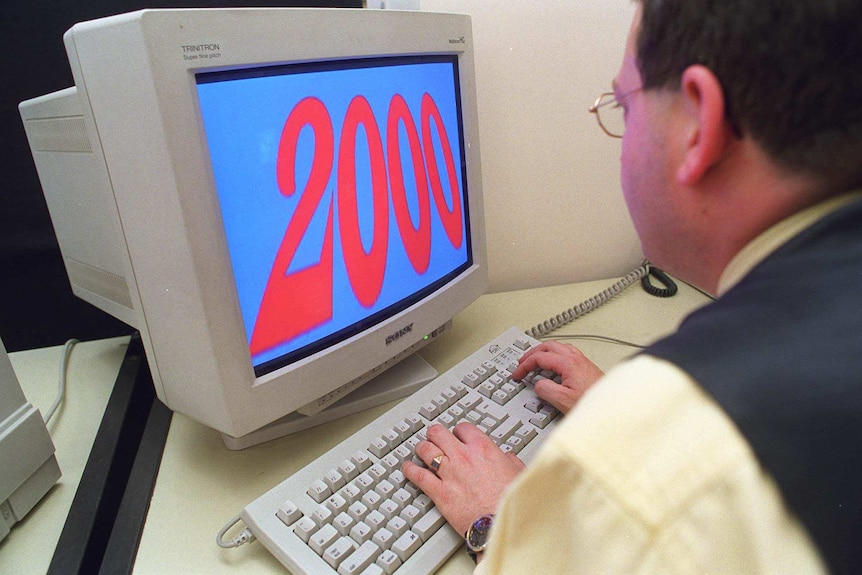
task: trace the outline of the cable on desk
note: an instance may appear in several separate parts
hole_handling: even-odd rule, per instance
[[[645,349],[647,346],[629,341],[602,335],[588,334],[561,334],[554,336],[554,339],[561,340],[571,340],[575,339],[582,340],[591,340],[640,349]]]
[[[644,261],[641,265],[606,289],[585,301],[545,321],[526,331],[527,334],[538,339],[599,307],[638,281],[649,273],[649,263]]]
[[[53,416],[64,398],[66,387],[66,373],[72,349],[77,343],[81,343],[76,339],[70,339],[65,344],[62,354],[58,376],[58,390],[54,402],[48,410],[43,418],[44,422],[47,424]]]
[[[226,549],[230,549],[238,547],[246,543],[253,541],[255,537],[248,527],[244,528],[239,535],[230,541],[224,541],[224,537],[228,530],[241,521],[241,517],[237,515],[226,524],[219,532],[216,537],[216,542],[219,547]]]

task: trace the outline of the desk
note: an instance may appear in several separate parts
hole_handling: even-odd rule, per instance
[[[24,519],[13,527],[12,531],[0,545],[0,573],[21,575],[46,573],[80,481],[128,345],[128,337],[77,344],[72,351],[67,371],[68,379],[66,398],[47,426],[55,445],[56,455],[62,474],[59,481]],[[10,359],[22,389],[28,400],[44,414],[55,399],[58,373],[63,347],[55,347],[11,353]]]
[[[226,449],[218,433],[178,413],[173,418],[133,572],[146,575],[172,573],[193,574],[286,573],[283,567],[257,541],[229,551],[215,546],[215,534],[244,506],[384,412],[386,405],[236,453]],[[526,329],[603,290],[611,282],[599,281],[482,296],[455,319],[453,331],[421,351],[421,355],[441,373],[512,325]],[[597,334],[645,344],[674,330],[683,316],[707,302],[707,298],[683,284],[677,296],[667,299],[654,298],[635,286],[615,298],[612,302],[559,330],[557,334]],[[584,339],[575,343],[604,370],[634,352],[632,348]],[[454,554],[438,573],[442,575],[471,574],[473,565],[464,552]]]

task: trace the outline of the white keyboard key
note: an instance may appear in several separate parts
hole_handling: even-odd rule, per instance
[[[536,413],[540,410],[543,404],[543,401],[537,397],[531,397],[526,401],[525,406],[530,412]]]
[[[354,463],[349,460],[346,460],[338,466],[337,470],[344,478],[345,482],[350,481],[357,476],[359,472],[357,467]]]
[[[387,474],[399,469],[402,462],[394,453],[389,453],[381,459],[381,464],[386,468]]]
[[[308,543],[310,538],[318,529],[318,525],[309,517],[304,517],[295,524],[294,533],[300,537],[305,543]]]
[[[361,474],[355,479],[355,483],[360,490],[365,491],[372,488],[376,482],[375,479],[368,473],[366,472]]]
[[[394,534],[384,527],[382,527],[373,535],[372,541],[382,549],[389,550],[396,539]]]
[[[405,520],[408,525],[411,527],[422,514],[418,508],[411,504],[408,504],[402,508],[399,517]]]
[[[390,499],[386,499],[380,506],[377,510],[386,517],[387,521],[391,519],[396,515],[397,515],[400,510],[399,506],[395,502]]]
[[[286,525],[290,526],[301,518],[302,518],[302,513],[294,502],[287,500],[281,504],[276,512],[277,517]]]
[[[465,420],[470,423],[477,425],[481,422],[482,418],[481,414],[474,410],[470,410],[465,417]]]
[[[521,338],[513,342],[513,345],[522,351],[528,350],[531,346],[530,342],[526,338]]]
[[[518,454],[524,446],[524,441],[520,437],[516,436],[512,436],[507,439],[505,444],[501,445],[501,449],[503,449],[508,452],[509,451],[513,452],[516,454]]]
[[[357,501],[348,508],[347,513],[356,521],[363,521],[366,516],[369,512],[369,508],[361,502]]]
[[[484,401],[476,410],[481,414],[492,418],[498,421],[501,421],[509,416],[509,412],[505,408],[490,401]]]
[[[418,550],[422,543],[421,537],[412,531],[408,531],[396,540],[391,549],[402,561],[406,561],[411,556]]]
[[[399,438],[399,443],[407,439],[413,432],[410,425],[405,421],[398,421],[392,429],[398,434]]]
[[[447,407],[453,405],[458,399],[460,397],[457,390],[453,387],[454,388],[449,388],[443,391],[442,394],[446,399]]]
[[[392,575],[391,573],[387,574],[382,567],[376,564],[372,564],[362,571],[360,575]]]
[[[422,493],[420,489],[411,482],[407,482],[403,487],[415,497],[419,497]]]
[[[324,552],[323,559],[334,569],[338,569],[343,560],[352,553],[356,546],[355,542],[348,537],[341,537]]]
[[[390,519],[387,523],[386,528],[394,534],[396,538],[402,536],[409,528],[407,521],[399,516],[397,516]]]
[[[313,511],[311,517],[318,526],[318,527],[322,527],[330,522],[334,516],[332,511],[327,507],[320,505]]]
[[[463,377],[461,381],[464,385],[470,388],[474,388],[481,383],[479,376],[474,373],[470,372]]]
[[[395,490],[394,485],[387,480],[383,480],[378,483],[374,489],[374,491],[381,495],[384,499],[389,497]]]
[[[338,568],[339,575],[359,575],[369,566],[373,564],[380,551],[379,547],[370,541],[364,543],[342,562]]]
[[[309,545],[317,554],[322,556],[325,551],[338,537],[338,533],[335,527],[329,524],[325,524],[319,531],[312,535],[309,541]]]
[[[432,508],[435,506],[429,497],[423,493],[415,497],[413,501],[412,505],[419,509],[421,513],[425,514]]]
[[[389,446],[386,440],[382,436],[374,439],[372,441],[368,447],[368,449],[371,453],[377,457],[381,457],[386,454],[389,450]]]
[[[406,489],[400,488],[391,496],[392,500],[399,505],[402,509],[412,501],[413,497]]]
[[[346,484],[344,477],[336,470],[332,469],[325,474],[323,479],[329,488],[331,492],[335,492]]]
[[[552,419],[547,413],[541,412],[535,414],[534,416],[529,419],[529,422],[541,429],[544,429],[551,420]]]
[[[377,531],[385,527],[387,520],[385,516],[377,510],[374,510],[367,515],[365,521],[373,530]]]
[[[436,406],[436,410],[438,414],[443,412],[448,408],[450,404],[448,402],[447,398],[442,395],[440,395],[432,399],[432,403]]]
[[[510,398],[508,394],[502,390],[498,389],[491,395],[491,399],[500,405],[504,405],[508,402]]]
[[[419,410],[420,415],[421,415],[429,421],[434,419],[439,413],[438,406],[429,401],[422,404]]]
[[[525,444],[529,443],[532,439],[536,437],[538,433],[536,429],[529,425],[525,425],[515,432],[515,436],[523,440]]]
[[[374,463],[368,470],[369,475],[374,479],[375,483],[386,478],[388,474],[384,466],[378,463]]]
[[[408,482],[404,476],[402,470],[398,469],[389,476],[388,481],[392,484],[397,488],[402,488]]]
[[[364,522],[360,521],[351,528],[350,537],[355,541],[361,545],[370,540],[373,534],[372,528]]]
[[[327,484],[321,480],[317,480],[312,483],[307,492],[308,495],[318,503],[321,503],[330,496],[332,492]]]
[[[427,541],[436,531],[446,523],[445,519],[436,507],[433,508],[423,516],[416,521],[412,527],[412,531],[419,535],[423,541]]]
[[[338,514],[334,520],[333,524],[340,535],[344,536],[348,535],[351,529],[355,523],[355,521],[351,516],[343,512]]]
[[[402,561],[395,553],[390,550],[385,550],[380,555],[376,561],[376,565],[379,566],[386,575],[391,575],[402,565]]]
[[[326,500],[324,505],[332,511],[336,515],[346,509],[348,505],[346,500],[339,494],[335,494]]]
[[[418,413],[410,413],[405,417],[405,421],[410,425],[411,431],[413,433],[417,432],[424,427],[424,423]]]
[[[345,486],[338,494],[345,499],[349,505],[357,501],[362,496],[363,492],[355,483],[350,483]]]
[[[371,459],[366,451],[362,450],[358,450],[351,456],[351,462],[356,466],[360,473],[366,470],[372,463]]]
[[[367,491],[363,496],[361,502],[366,505],[370,509],[376,509],[380,502],[383,498],[375,491]]]
[[[513,435],[516,430],[520,428],[522,424],[521,421],[514,418],[509,418],[499,424],[499,426],[490,434],[491,439],[495,441],[499,445],[505,443],[508,438]]]
[[[387,443],[389,447],[389,450],[391,450],[401,443],[401,439],[399,433],[393,429],[385,431],[382,437]]]

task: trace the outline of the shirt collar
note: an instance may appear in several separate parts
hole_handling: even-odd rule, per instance
[[[758,264],[793,237],[819,220],[831,213],[862,197],[862,191],[856,191],[831,198],[801,211],[771,227],[758,236],[743,248],[730,262],[723,272],[718,283],[717,295],[721,296],[733,287],[740,281]]]

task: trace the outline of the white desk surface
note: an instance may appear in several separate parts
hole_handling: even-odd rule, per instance
[[[196,574],[283,573],[287,572],[257,541],[228,551],[217,547],[214,538],[223,525],[240,512],[243,507],[385,411],[385,405],[320,427],[234,453],[225,448],[218,433],[184,416],[174,414],[135,565],[135,574]],[[441,373],[511,326],[526,329],[608,287],[609,280],[485,295],[455,318],[453,331],[419,353]],[[557,334],[597,334],[645,344],[674,330],[685,314],[707,302],[705,296],[682,284],[678,296],[664,300],[647,295],[639,286],[632,287],[608,304],[561,329]],[[635,351],[631,348],[583,339],[574,343],[605,370]],[[471,574],[473,565],[465,553],[456,552],[438,573],[444,575]]]
[[[72,350],[67,371],[67,384],[65,400],[47,426],[55,446],[56,457],[63,476],[59,481],[24,519],[13,527],[11,532],[0,545],[0,573],[22,575],[46,573],[67,517],[126,351],[129,338],[124,337],[77,344]],[[55,398],[63,346],[10,353],[10,359],[25,396],[44,415]]]

